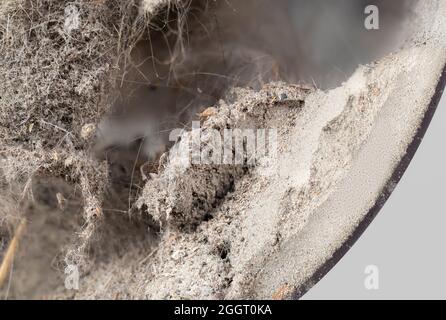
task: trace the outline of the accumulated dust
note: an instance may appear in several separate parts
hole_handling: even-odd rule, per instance
[[[408,35],[399,31],[420,6],[422,13],[436,11],[413,0],[399,0],[387,5],[383,15],[384,29],[365,39],[366,31],[334,34],[333,21],[343,20],[346,32],[362,19],[364,1],[343,1],[330,17],[316,20],[327,24],[298,19],[327,5],[317,0],[312,8],[300,1],[270,1],[128,0],[58,0],[5,0],[0,5],[0,262],[7,254],[14,236],[20,240],[4,283],[0,283],[0,297],[43,299],[203,299],[288,298],[324,261],[314,264],[316,253],[309,248],[301,262],[305,266],[298,276],[290,276],[290,283],[265,277],[275,256],[281,256],[294,238],[306,232],[315,211],[326,202],[349,172],[400,78],[406,77],[416,64],[410,57],[424,54],[426,29],[403,46]],[[275,149],[253,157],[247,150],[235,164],[236,146],[231,144],[221,155],[216,144],[228,131],[241,130],[275,130],[268,141]],[[209,163],[197,162],[194,136],[200,134],[199,156],[214,159]],[[339,223],[330,227],[339,229],[344,240],[350,231]],[[16,233],[21,220],[27,223],[22,236]],[[326,259],[339,245],[330,243]],[[75,288],[66,285],[68,277],[80,286]],[[238,142],[246,149],[248,136]],[[220,162],[229,155],[229,164]],[[327,37],[321,30],[331,30]],[[345,43],[347,37],[356,43]]]

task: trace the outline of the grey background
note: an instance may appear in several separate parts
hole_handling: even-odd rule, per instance
[[[353,247],[335,267],[314,287],[302,299],[446,299],[446,189],[444,185],[446,178],[446,125],[446,95],[445,93],[422,143],[401,181],[388,201],[377,217]],[[379,290],[366,290],[364,283],[366,277],[365,268],[369,265],[376,265],[379,269]]]

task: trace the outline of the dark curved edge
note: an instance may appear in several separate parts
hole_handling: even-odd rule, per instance
[[[391,195],[394,189],[393,186],[399,182],[409,166],[425,135],[441,99],[445,90],[446,84],[446,65],[445,65],[436,88],[435,93],[432,98],[421,123],[414,138],[408,147],[405,154],[395,169],[391,177],[386,183],[374,205],[369,211],[353,232],[340,248],[336,250],[332,257],[328,260],[314,273],[312,277],[299,287],[292,293],[290,298],[295,300],[299,299],[305,294],[331,270],[342,258],[356,242],[361,236],[383,207]]]

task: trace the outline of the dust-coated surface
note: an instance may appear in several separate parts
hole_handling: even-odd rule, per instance
[[[416,2],[412,11],[413,25],[403,46],[367,65],[355,67],[342,84],[325,91],[315,85],[282,83],[281,73],[274,60],[268,64],[272,77],[265,82],[261,73],[252,88],[244,81],[237,89],[232,82],[224,94],[218,95],[197,114],[191,112],[202,128],[203,144],[210,155],[215,153],[212,133],[221,134],[230,129],[276,129],[277,135],[276,152],[263,154],[252,164],[245,157],[240,165],[191,163],[191,154],[176,153],[191,146],[188,141],[198,132],[184,125],[174,146],[158,158],[153,153],[154,163],[138,163],[140,150],[121,148],[114,160],[107,149],[101,157],[94,154],[95,137],[101,134],[100,122],[105,114],[113,113],[112,102],[118,100],[120,85],[135,79],[126,77],[127,68],[143,73],[142,78],[160,78],[155,57],[147,70],[141,71],[132,50],[143,37],[149,50],[157,42],[144,32],[148,21],[162,27],[161,44],[166,34],[172,37],[180,58],[195,58],[176,37],[185,26],[182,14],[190,9],[181,1],[145,1],[145,8],[134,1],[87,2],[82,15],[88,32],[60,30],[59,24],[64,20],[63,3],[53,8],[47,0],[39,0],[34,6],[23,0],[32,14],[29,18],[9,1],[0,7],[4,24],[14,16],[13,33],[9,27],[2,32],[3,45],[0,49],[8,58],[1,65],[5,93],[0,112],[2,205],[0,216],[1,251],[8,255],[7,243],[13,241],[15,225],[25,217],[30,222],[22,244],[27,250],[19,251],[3,293],[9,297],[47,298],[176,299],[288,298],[297,290],[312,285],[308,281],[317,269],[339,249],[383,192],[391,192],[395,186],[389,179],[419,127],[446,61],[444,17],[446,5],[443,1]],[[176,85],[182,90],[187,76],[199,74],[195,59],[161,63],[176,82],[150,82],[147,88],[156,93],[159,85]],[[222,47],[214,45],[210,53],[197,50],[208,58],[239,62],[243,60],[233,51],[221,58]],[[79,272],[79,290],[67,290],[63,272],[66,265]],[[33,32],[27,32],[43,15],[46,11],[55,19],[42,22]],[[175,7],[174,27],[163,22],[173,12],[162,5],[167,3]],[[32,64],[14,60],[17,51],[31,57]],[[208,87],[196,84],[194,95],[206,95]],[[244,48],[242,57],[248,60],[255,51]],[[204,42],[199,40],[187,42],[199,49]],[[29,277],[27,268],[42,270]],[[230,145],[229,155],[235,154],[235,147]],[[200,11],[206,2],[198,2]]]
[[[445,299],[446,270],[446,256],[444,252],[446,216],[446,203],[444,197],[444,182],[446,178],[446,151],[444,140],[446,133],[446,95],[444,95],[426,135],[419,149],[407,171],[383,209],[361,238],[340,262],[315,286],[302,298],[307,299]],[[378,290],[368,290],[364,284],[367,277],[366,267],[371,265],[378,267],[379,285]]]

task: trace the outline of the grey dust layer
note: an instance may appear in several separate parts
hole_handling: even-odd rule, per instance
[[[294,291],[304,285],[347,239],[376,202],[414,137],[427,109],[446,61],[446,2],[439,0],[417,2],[410,26],[414,31],[401,49],[371,64],[358,67],[352,76],[339,87],[328,91],[280,82],[266,84],[260,90],[234,88],[229,99],[219,102],[202,124],[203,129],[244,128],[278,128],[278,155],[273,166],[240,167],[191,165],[183,168],[174,157],[162,156],[158,173],[148,180],[135,203],[140,210],[131,219],[113,218],[113,208],[105,208],[102,202],[107,185],[107,165],[88,157],[88,123],[93,129],[105,111],[100,109],[101,101],[91,101],[92,92],[107,92],[100,73],[113,74],[113,57],[103,57],[94,51],[85,54],[81,48],[71,47],[75,68],[81,56],[97,67],[97,74],[82,74],[84,66],[70,78],[60,79],[59,86],[71,86],[80,92],[90,92],[85,96],[53,97],[49,91],[43,94],[48,100],[67,99],[67,112],[78,107],[82,109],[71,122],[73,127],[59,130],[58,137],[71,141],[43,145],[24,137],[39,127],[38,138],[45,139],[52,133],[44,129],[47,124],[20,119],[27,125],[13,136],[11,127],[5,125],[14,115],[20,117],[21,103],[26,100],[34,109],[27,115],[38,120],[40,94],[28,97],[22,86],[16,89],[15,75],[9,73],[11,84],[1,87],[4,92],[0,104],[2,193],[0,197],[0,228],[4,248],[22,214],[26,214],[37,223],[30,227],[14,272],[20,281],[12,290],[12,296],[76,298],[112,298],[187,299],[289,298]],[[55,260],[80,265],[79,291],[64,290],[64,264]],[[102,15],[90,25],[98,43],[106,47],[108,18]],[[145,0],[137,13],[150,20],[168,1]],[[51,209],[51,203],[34,204],[30,190],[58,195],[58,209]],[[4,30],[0,52],[7,53],[9,61],[14,61],[14,50],[4,47],[21,44]],[[32,233],[45,232],[45,241],[50,244],[42,253],[33,249]],[[7,0],[0,7],[2,25],[8,24],[8,16],[15,4]],[[32,273],[47,272],[41,256],[54,270],[45,285]],[[0,72],[9,67],[2,57]],[[48,219],[52,216],[49,230],[42,227]],[[130,31],[122,30],[122,36],[133,36]],[[25,100],[12,102],[20,93]],[[30,77],[39,70],[25,70]],[[146,229],[158,227],[156,235]],[[64,183],[52,179],[56,177],[64,177]],[[76,194],[73,200],[67,199],[67,194]]]

